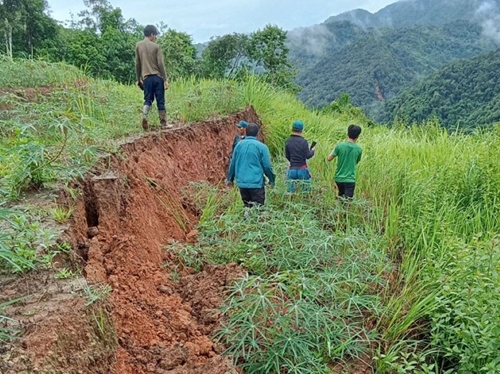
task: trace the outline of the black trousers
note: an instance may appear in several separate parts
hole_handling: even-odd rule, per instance
[[[336,182],[339,192],[339,197],[344,198],[352,199],[354,195],[355,185],[355,183]]]
[[[245,207],[251,207],[257,205],[264,205],[265,201],[265,188],[263,187],[261,188],[240,188],[240,193]]]
[[[143,83],[144,89],[144,105],[151,106],[155,98],[157,102],[157,107],[159,111],[165,110],[165,98],[164,79],[156,75],[150,75],[145,78]]]

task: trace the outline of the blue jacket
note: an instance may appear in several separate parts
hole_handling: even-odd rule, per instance
[[[261,188],[265,186],[264,175],[268,177],[271,186],[275,185],[275,175],[271,164],[269,150],[267,146],[261,142],[256,137],[248,136],[236,144],[231,160],[226,183],[228,184],[233,182],[235,178],[239,188]]]

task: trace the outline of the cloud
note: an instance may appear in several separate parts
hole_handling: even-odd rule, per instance
[[[149,0],[145,2],[140,2],[136,0],[109,0],[112,6],[121,8],[125,18],[134,18],[141,24],[157,24],[162,21],[172,28],[192,35],[195,42],[203,42],[208,40],[211,36],[228,34],[233,32],[250,33],[269,24],[274,24],[286,30],[319,24],[331,16],[356,8],[362,8],[374,12],[396,0],[313,0],[294,2],[287,0],[248,0],[244,2],[231,0],[221,0],[217,1],[201,0],[182,1],[176,0]],[[84,8],[83,0],[48,0],[54,18],[61,21],[68,20],[70,11],[75,15]]]
[[[324,24],[320,24],[305,28],[302,27],[294,29],[288,32],[287,37],[287,45],[295,47],[299,47],[302,52],[308,55],[316,57],[320,57],[324,55],[328,44],[333,36],[329,29]]]
[[[476,15],[480,22],[483,28],[483,35],[488,38],[493,39],[495,42],[500,43],[500,10],[496,2],[489,0],[484,0],[486,1],[481,1],[476,11]]]

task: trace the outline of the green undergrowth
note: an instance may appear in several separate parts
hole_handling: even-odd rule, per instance
[[[58,241],[61,232],[60,228],[43,223],[48,219],[49,213],[40,209],[18,207],[9,209],[0,207],[0,223],[1,227],[0,240],[0,274],[7,272],[18,273],[22,273],[37,268],[45,269],[50,268],[52,260],[57,254],[64,253],[69,253],[70,248],[67,243]]]
[[[390,372],[404,363],[402,353],[414,352],[420,361],[414,368],[422,373],[433,364],[424,349],[428,341],[414,339],[426,325],[420,320],[427,317],[419,305],[413,307],[412,289],[406,285],[410,280],[399,274],[400,264],[389,256],[390,240],[381,224],[383,211],[362,198],[346,204],[335,200],[331,190],[324,186],[315,186],[311,195],[287,195],[282,182],[276,188],[267,192],[267,206],[243,212],[237,191],[221,192],[209,187],[200,188],[198,203],[204,207],[200,223],[200,237],[197,245],[173,248],[179,255],[181,264],[200,271],[206,263],[215,264],[239,263],[248,273],[230,286],[223,310],[224,324],[215,336],[240,366],[248,373],[330,373],[332,365],[340,365],[347,370],[353,363],[366,361]],[[394,352],[394,345],[405,341],[405,346]],[[419,271],[413,266],[413,276]]]

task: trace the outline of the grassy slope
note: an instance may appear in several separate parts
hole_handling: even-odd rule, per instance
[[[289,234],[292,242],[314,254],[319,244],[308,245],[332,236],[323,229],[332,223],[336,238],[330,248],[338,250],[346,240],[366,252],[366,264],[377,267],[379,276],[388,264],[398,264],[400,275],[392,282],[398,291],[392,295],[377,291],[374,296],[364,267],[353,273],[355,284],[362,285],[352,294],[360,299],[375,297],[377,307],[369,314],[377,320],[374,326],[352,331],[359,344],[344,350],[333,340],[313,343],[322,346],[305,357],[321,367],[327,362],[359,354],[365,345],[358,332],[369,333],[380,349],[376,365],[380,373],[398,369],[412,373],[411,360],[421,360],[419,367],[425,371],[424,361],[447,357],[441,362],[462,372],[495,371],[500,364],[495,361],[499,347],[500,313],[498,309],[500,281],[498,274],[499,249],[497,232],[500,228],[500,165],[500,128],[495,128],[487,135],[449,135],[434,124],[410,129],[399,125],[391,129],[365,126],[359,142],[364,147],[364,158],[359,168],[358,196],[369,200],[360,200],[353,212],[347,213],[335,204],[330,186],[335,168],[324,161],[335,143],[344,139],[345,129],[350,122],[363,120],[345,116],[329,117],[309,110],[290,95],[277,91],[251,78],[244,84],[221,82],[176,82],[167,95],[170,114],[187,121],[200,120],[214,114],[222,115],[236,110],[249,103],[255,106],[265,125],[266,139],[274,155],[278,170],[283,171],[283,142],[294,119],[302,119],[306,125],[306,138],[318,140],[318,153],[310,163],[315,180],[315,192],[305,206],[299,201],[288,203],[282,197],[282,182],[271,198],[272,228],[260,227],[263,237],[278,247],[282,245],[273,232],[287,233],[296,228],[303,238]],[[137,123],[141,92],[137,88],[88,79],[73,69],[56,65],[42,66],[37,63],[23,61],[12,65],[2,62],[2,69],[9,69],[9,76],[24,76],[32,86],[56,85],[50,94],[28,103],[12,91],[0,98],[0,104],[10,110],[2,111],[0,175],[5,196],[15,197],[28,178],[33,183],[69,178],[84,171],[100,152],[115,149],[116,138],[142,132]],[[251,223],[242,221],[231,203],[220,219],[215,235],[223,239],[233,232],[230,243],[248,244],[249,238],[237,236],[257,230]],[[234,254],[253,271],[253,276],[262,276],[272,293],[280,283],[273,277],[304,270],[303,266],[283,269],[272,276],[262,259],[267,258],[245,250]],[[409,342],[428,323],[430,347],[413,358]],[[264,358],[257,353],[248,362],[260,362]],[[338,224],[338,218],[347,214],[348,219],[343,226]],[[345,259],[355,258],[355,252],[344,251]],[[322,277],[312,276],[309,280],[317,286]],[[46,162],[59,154],[64,140],[66,145],[61,154],[51,163]],[[311,230],[300,228],[302,216]],[[289,255],[285,252],[283,257],[276,256],[272,261],[280,261]],[[20,84],[3,80],[3,86]],[[209,203],[205,210],[208,219],[211,208]],[[283,217],[283,209],[294,212]],[[211,234],[204,229],[202,235],[207,238]],[[40,156],[33,164],[33,153]],[[306,268],[308,274],[316,268]],[[335,349],[328,348],[333,341]]]

